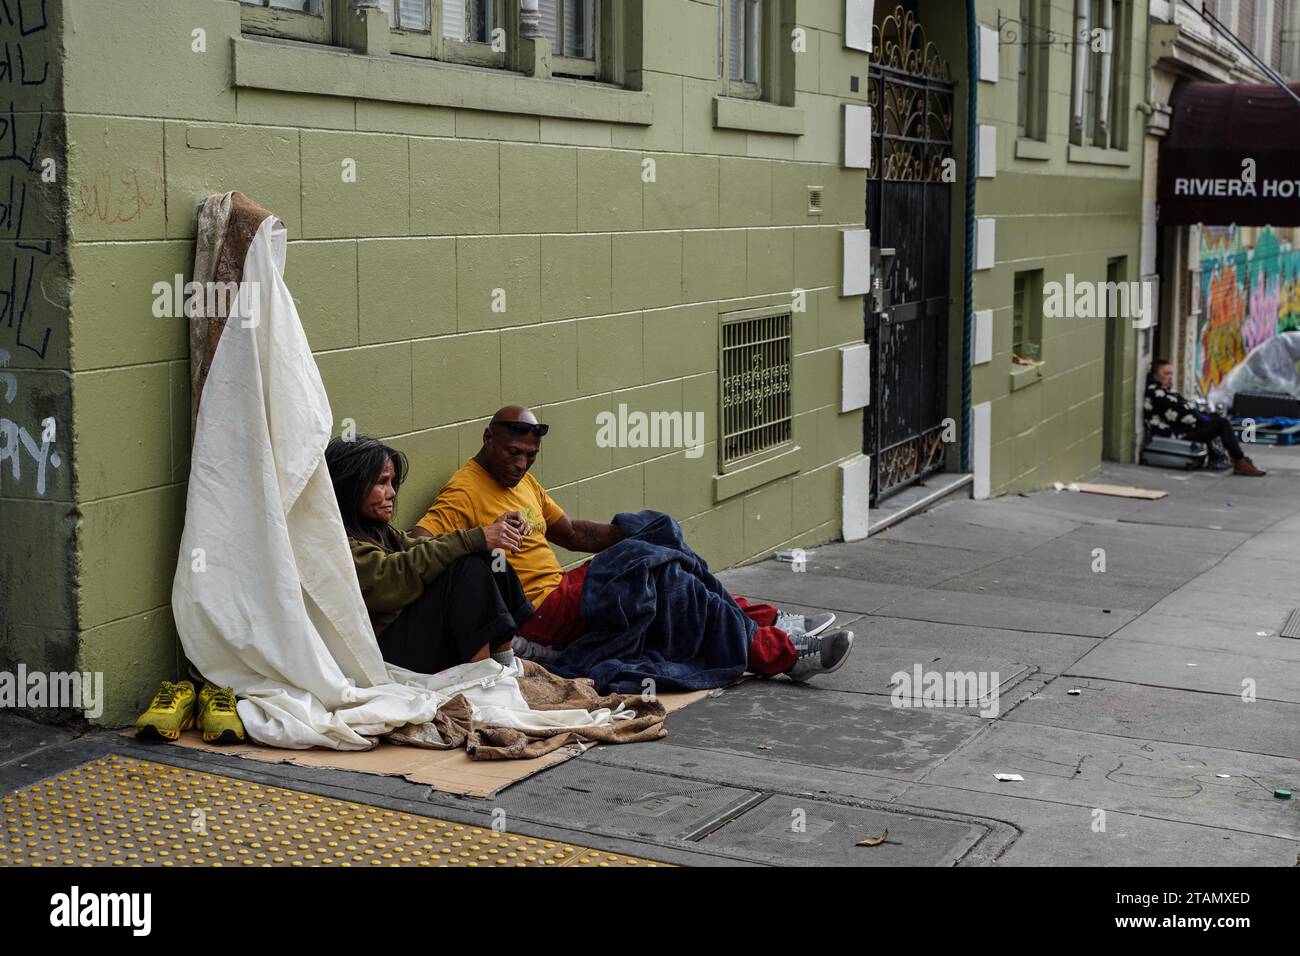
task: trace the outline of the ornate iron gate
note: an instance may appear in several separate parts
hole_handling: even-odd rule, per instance
[[[947,61],[941,57],[912,12],[900,6],[876,25],[869,76],[868,101],[872,108],[872,164],[867,183],[866,218],[873,246],[895,254],[880,257],[873,282],[881,282],[887,306],[882,308],[876,295],[868,295],[865,308],[865,340],[871,347],[871,402],[864,415],[864,453],[873,458],[872,502],[944,466],[943,421],[947,412],[947,347],[949,304],[950,185],[956,168],[952,157],[954,89]]]

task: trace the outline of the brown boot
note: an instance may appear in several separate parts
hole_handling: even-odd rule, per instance
[[[1234,475],[1253,476],[1262,476],[1266,474],[1265,471],[1255,466],[1249,457],[1244,457],[1234,462],[1233,471]]]

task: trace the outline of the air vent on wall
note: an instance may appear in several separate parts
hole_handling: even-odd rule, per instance
[[[808,215],[823,215],[823,187],[819,186],[808,186]]]

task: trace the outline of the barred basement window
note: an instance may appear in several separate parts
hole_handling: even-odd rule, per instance
[[[721,316],[720,437],[720,464],[725,468],[792,441],[791,350],[791,313],[789,308],[769,308],[729,314]]]

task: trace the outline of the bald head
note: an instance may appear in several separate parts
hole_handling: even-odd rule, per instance
[[[513,487],[521,481],[533,464],[540,449],[541,437],[530,430],[522,430],[522,435],[500,423],[538,424],[538,420],[529,408],[521,405],[507,405],[497,410],[483,433],[483,444],[474,459],[503,487]]]
[[[516,421],[532,423],[537,423],[537,418],[529,408],[521,405],[507,405],[497,410],[491,418],[495,421]]]

